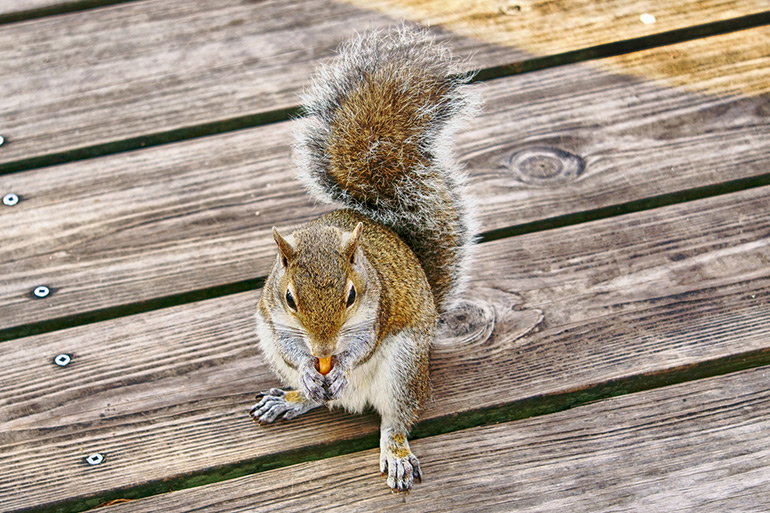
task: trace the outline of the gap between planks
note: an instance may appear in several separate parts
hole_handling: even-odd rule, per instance
[[[560,228],[682,203],[751,189],[770,185],[770,174],[766,174],[664,195],[660,196],[542,220],[480,233],[478,237],[479,244],[522,235]],[[12,340],[133,315],[190,303],[223,297],[261,289],[267,276],[258,277],[167,296],[158,297],[134,303],[130,303],[17,326],[0,330],[0,343]]]
[[[0,25],[32,20],[45,17],[71,13],[126,3],[139,1],[141,0],[74,0],[70,1],[54,0],[24,0],[24,3],[17,0],[0,0]],[[18,4],[25,4],[21,6]]]
[[[413,449],[426,461],[431,458],[432,453],[424,454],[420,452],[420,439],[432,444],[434,437],[464,440],[468,433],[505,423],[519,422],[557,414],[594,404],[645,392],[665,392],[666,387],[701,383],[743,372],[761,370],[763,378],[770,362],[770,348],[711,361],[669,369],[657,374],[641,374],[559,394],[548,394],[482,410],[473,410],[418,422],[410,436]],[[150,498],[149,504],[154,504],[152,498],[158,497],[162,505],[165,501],[188,500],[189,494],[176,492],[186,490],[193,494],[219,493],[217,485],[229,486],[228,482],[235,481],[239,482],[265,481],[274,471],[324,460],[322,468],[326,469],[349,456],[356,463],[355,473],[347,476],[355,482],[367,482],[374,495],[382,495],[384,482],[374,479],[379,441],[377,432],[366,435],[273,454],[228,465],[214,466],[202,471],[180,476],[176,476],[134,487],[113,490],[85,499],[76,499],[33,508],[37,513],[77,513],[118,501],[136,501],[136,507],[149,507],[142,499]],[[337,504],[325,497],[327,510],[333,510]],[[427,481],[440,483],[447,477],[439,474],[438,479],[427,477]],[[362,451],[367,451],[367,455],[356,455]],[[260,504],[252,501],[251,507]]]
[[[761,361],[761,357],[760,360],[756,360],[754,363],[756,364],[756,361]]]
[[[407,510],[414,512],[456,511],[461,512],[495,511],[599,513],[613,511],[695,511],[707,513],[767,511],[770,506],[770,487],[767,482],[770,440],[770,393],[767,388],[770,366],[616,398],[543,417],[477,428],[415,441],[411,446],[422,458],[426,479],[406,496],[389,494],[371,468],[378,456],[375,450],[314,462],[144,499],[115,508],[115,513],[162,511],[169,513],[188,511],[191,505],[210,512],[263,511],[342,511],[359,512]],[[444,501],[451,496],[451,507]]]
[[[29,157],[16,158],[0,163],[0,175],[12,173],[113,154],[244,129],[287,120],[300,114],[300,108],[295,105],[285,105],[246,115],[176,127],[169,130],[126,137],[105,142]],[[693,26],[680,28],[630,39],[605,43],[546,56],[526,58],[511,63],[499,64],[477,69],[475,80],[482,81],[511,76],[563,65],[605,58],[727,33],[763,26],[770,23],[770,10],[729,19],[709,22]],[[491,56],[492,51],[482,52],[481,60],[495,61],[500,58]],[[491,53],[486,58],[482,53]]]
[[[291,122],[197,141],[9,176],[5,184],[23,195],[19,206],[4,211],[6,277],[0,339],[9,339],[259,288],[262,278],[242,278],[270,265],[274,253],[269,235],[270,226],[295,226],[322,213],[287,174]],[[458,147],[471,175],[471,192],[480,199],[483,239],[493,240],[767,185],[768,131],[762,99],[702,95],[576,66],[494,81],[482,87],[488,102],[486,114],[460,137]],[[553,180],[530,183],[511,162],[512,155],[527,154],[535,147],[570,154],[586,162],[586,171],[578,176],[556,176]],[[766,63],[767,56],[722,72],[715,55],[727,48],[743,49],[768,32],[763,28],[718,37],[696,56],[713,66],[713,82],[753,84],[743,71]],[[27,297],[39,280],[58,290],[49,298],[36,303]],[[653,50],[634,55],[640,66],[661,56]],[[685,42],[676,49],[685,53],[691,46]],[[15,318],[27,321],[13,327]]]
[[[446,325],[464,328],[453,340],[438,339],[432,360],[436,400],[427,407],[415,435],[424,437],[452,429],[551,412],[600,398],[770,363],[767,302],[770,292],[768,254],[766,203],[770,188],[766,188],[584,225],[486,244],[468,294],[474,323],[460,317]],[[6,485],[4,509],[18,508],[25,500],[48,505],[72,479],[83,494],[96,493],[96,497],[75,499],[67,507],[78,509],[112,498],[131,497],[228,478],[268,467],[271,460],[284,464],[375,444],[376,422],[372,415],[357,417],[318,411],[292,422],[256,430],[245,414],[250,393],[276,384],[267,369],[252,364],[255,353],[250,314],[254,297],[245,294],[36,337],[19,346],[1,346],[5,381],[2,416],[6,465],[0,469],[0,482]],[[105,450],[110,464],[95,470],[85,467],[77,453]],[[75,364],[61,372],[44,356],[71,350]],[[517,261],[515,268],[501,263]]]

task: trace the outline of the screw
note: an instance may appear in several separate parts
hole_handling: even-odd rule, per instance
[[[12,206],[16,205],[19,201],[19,197],[16,194],[12,193],[7,193],[3,198],[3,204],[7,206]]]
[[[97,465],[101,464],[104,460],[104,458],[102,454],[98,453],[94,453],[85,458],[86,462],[91,465]]]
[[[63,367],[67,366],[71,361],[71,356],[67,354],[60,354],[55,357],[54,362],[57,365]]]
[[[50,289],[46,286],[42,285],[37,287],[33,290],[33,293],[34,297],[41,299],[47,297],[50,293]]]
[[[4,144],[5,140],[3,136],[1,134],[0,137],[0,146],[2,146]]]

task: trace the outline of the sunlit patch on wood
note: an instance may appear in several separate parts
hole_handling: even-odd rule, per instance
[[[763,0],[736,2],[685,0],[674,3],[665,3],[648,0],[637,2],[618,0],[597,3],[587,0],[559,1],[503,0],[381,0],[376,1],[346,0],[351,4],[366,9],[374,9],[397,19],[401,18],[431,26],[438,25],[459,35],[473,38],[497,45],[514,47],[531,53],[535,56],[549,55],[621,40],[647,36],[699,24],[709,23],[766,11],[769,5]],[[589,65],[610,71],[663,81],[668,85],[693,90],[715,93],[737,92],[753,96],[767,93],[769,86],[767,57],[770,53],[770,29],[764,27],[689,42],[671,52],[668,46],[648,51],[591,61]],[[712,58],[746,68],[746,73],[757,77],[738,83],[720,79],[721,75],[713,72],[722,69],[706,65]]]

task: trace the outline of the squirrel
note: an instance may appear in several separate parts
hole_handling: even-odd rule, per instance
[[[381,415],[380,470],[393,491],[408,491],[415,480],[422,481],[422,470],[406,438],[430,392],[429,353],[439,315],[452,307],[465,285],[476,229],[474,206],[464,190],[465,176],[453,155],[452,144],[454,133],[479,110],[479,96],[468,87],[472,74],[458,72],[458,64],[447,47],[435,41],[425,29],[403,26],[384,32],[375,31],[355,37],[340,46],[336,60],[320,68],[303,98],[305,116],[295,134],[293,155],[302,183],[315,198],[341,207],[284,237],[273,227],[278,252],[258,302],[256,317],[259,345],[274,372],[289,389],[274,388],[259,394],[250,414],[259,424],[292,418],[322,405],[360,412],[369,405]]]

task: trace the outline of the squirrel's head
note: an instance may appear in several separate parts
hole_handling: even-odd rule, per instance
[[[353,334],[363,319],[371,319],[371,311],[379,299],[372,296],[370,275],[373,274],[360,246],[363,225],[359,222],[351,232],[345,232],[333,226],[317,226],[297,231],[287,238],[282,237],[274,227],[273,233],[279,252],[273,270],[274,286],[272,291],[274,307],[282,313],[281,317],[300,333],[310,353],[317,358],[328,358],[344,350],[345,334]]]

